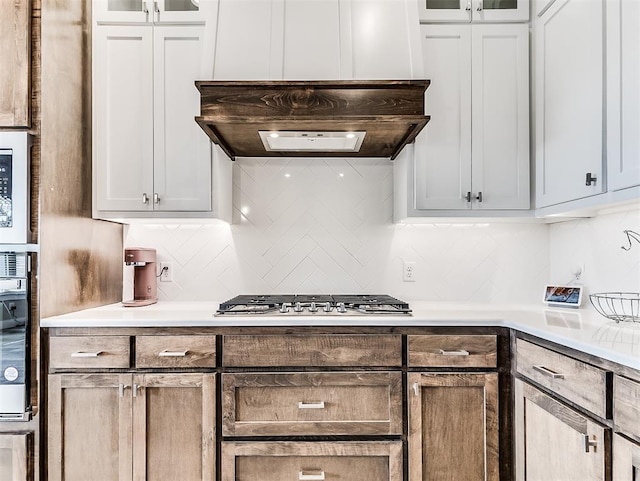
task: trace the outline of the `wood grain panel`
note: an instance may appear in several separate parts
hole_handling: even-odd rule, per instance
[[[0,127],[30,127],[30,107],[31,91],[30,87],[31,43],[31,0],[1,0],[0,5],[0,58],[2,58],[2,68],[0,68]]]
[[[523,340],[519,338],[516,343],[517,371],[524,376],[551,390],[558,395],[588,410],[605,419],[610,416],[610,407],[607,401],[607,372],[596,367]],[[562,377],[553,377],[554,374]]]
[[[499,481],[498,379],[498,375],[494,373],[471,374],[467,373],[408,373],[409,398],[409,478],[413,480],[472,481]],[[460,458],[460,453],[464,453],[464,462]]]
[[[401,354],[402,350],[401,335],[259,335],[223,336],[223,365],[239,367],[278,366],[333,366],[356,367],[364,366],[381,367],[396,367],[402,364]]]
[[[497,367],[497,335],[464,335],[460,336],[448,335],[408,335],[408,364],[412,367]]]
[[[10,481],[32,481],[32,471],[29,460],[32,455],[29,448],[32,448],[32,433],[5,433],[0,435],[0,479]]]
[[[134,481],[215,481],[215,374],[181,374],[150,374],[134,376],[134,399],[133,406],[134,432],[133,436],[134,454],[133,463]]]
[[[640,480],[640,445],[632,442],[618,435],[614,435],[613,444],[612,481],[636,481]]]
[[[517,479],[529,481],[607,481],[610,477],[610,469],[608,465],[610,457],[610,430],[527,384],[516,380],[516,392],[520,406],[518,410],[519,425],[516,447],[519,463]],[[586,451],[585,446],[585,438],[595,444]]]
[[[135,364],[137,368],[199,368],[216,366],[216,339],[215,335],[207,336],[184,335],[186,336],[136,336],[136,343]]]
[[[85,369],[108,368],[130,368],[130,338],[126,336],[101,336],[99,337],[51,337],[50,342],[50,369]],[[92,353],[98,353],[93,357],[88,356]]]
[[[616,429],[640,442],[640,383],[618,376],[614,376],[614,392],[613,397],[614,421]]]
[[[348,480],[353,481],[402,481],[402,445],[400,441],[370,442],[222,442],[222,466],[221,481],[275,481],[304,479],[301,474],[320,476],[322,472],[326,481]]]
[[[277,435],[371,435],[402,434],[402,380],[400,372],[363,373],[294,373],[272,374],[223,374],[222,380],[223,426],[223,435],[229,436],[240,435],[254,436]]]

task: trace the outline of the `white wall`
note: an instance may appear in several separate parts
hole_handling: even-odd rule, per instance
[[[241,159],[234,163],[234,198],[235,224],[131,225],[125,233],[125,246],[156,247],[159,260],[174,262],[173,283],[159,283],[160,300],[224,300],[242,293],[387,293],[409,301],[424,300],[498,302],[538,302],[544,285],[549,279],[549,227],[541,224],[454,224],[392,225],[392,163],[382,159]],[[416,283],[402,282],[402,261],[416,261]],[[131,297],[131,273],[125,269],[125,297]]]

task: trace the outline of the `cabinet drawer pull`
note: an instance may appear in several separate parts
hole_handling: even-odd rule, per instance
[[[324,409],[325,407],[325,403],[324,401],[320,401],[318,402],[299,402],[298,404],[298,408],[301,409]]]
[[[184,357],[188,354],[188,350],[179,351],[175,351],[163,350],[157,355],[160,357]]]
[[[325,473],[324,471],[320,471],[310,472],[300,471],[298,475],[298,477],[299,481],[324,481],[325,479]]]
[[[554,379],[564,379],[564,374],[561,374],[553,371],[541,365],[534,365],[533,368],[534,369],[539,372],[545,375]]]
[[[446,350],[440,349],[438,354],[449,356],[468,356],[470,355],[469,351],[463,349],[455,350]]]
[[[419,394],[419,385],[416,381],[416,383],[414,383],[412,387],[414,392],[415,396],[418,396]]]
[[[69,354],[73,358],[92,358],[100,356],[104,352],[102,351],[87,352],[83,351],[79,351]]]
[[[124,390],[129,386],[121,383],[118,385],[119,397],[124,397]]]
[[[595,452],[597,448],[598,444],[597,440],[593,439],[593,441],[588,434],[584,434],[583,437],[583,442],[584,450],[586,453],[590,452],[590,447],[593,447]]]

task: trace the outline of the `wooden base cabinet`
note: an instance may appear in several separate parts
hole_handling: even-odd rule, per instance
[[[49,424],[48,445],[49,481],[215,481],[215,375],[186,373],[174,374],[152,374],[58,374],[49,376]]]
[[[640,480],[640,445],[628,440],[622,436],[615,434],[613,441],[613,458],[612,481],[636,481]]]
[[[498,373],[408,373],[409,438],[408,442],[409,476],[410,481],[453,481],[457,480],[474,481],[499,481],[499,468]]]
[[[30,461],[30,453],[33,448],[32,433],[0,433],[0,479],[4,481],[31,481],[33,478],[32,467]]]
[[[528,384],[516,378],[515,383],[516,481],[606,481],[611,479],[608,464],[611,455],[610,440],[611,430],[563,404]],[[636,478],[623,478],[632,481]]]
[[[352,442],[222,442],[222,472],[221,481],[281,481],[285,480],[312,481],[336,481],[340,480],[359,481],[402,481],[402,443],[398,441]]]

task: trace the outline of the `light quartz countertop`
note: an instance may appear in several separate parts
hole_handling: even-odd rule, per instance
[[[618,323],[608,320],[589,308],[573,309],[547,308],[541,305],[511,305],[423,302],[411,302],[412,316],[332,315],[321,313],[314,315],[291,314],[282,316],[264,314],[251,316],[214,316],[220,302],[159,302],[153,305],[142,307],[124,307],[119,303],[42,319],[40,325],[47,328],[64,327],[171,327],[308,326],[497,326],[510,328],[636,369],[640,370],[640,323]]]

